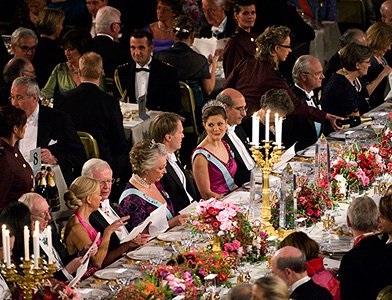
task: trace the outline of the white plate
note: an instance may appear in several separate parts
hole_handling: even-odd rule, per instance
[[[164,241],[170,242],[179,241],[181,240],[181,236],[185,233],[183,232],[164,232],[166,233],[162,233],[157,236],[158,239]]]
[[[97,297],[104,298],[109,296],[110,295],[109,292],[101,289],[89,288],[79,288],[75,290],[77,291],[77,292],[82,298],[83,299],[96,299]]]
[[[345,129],[340,131],[333,132],[329,135],[331,138],[344,140],[346,137],[346,133],[350,133],[349,137],[353,139],[355,138],[358,139],[365,139],[374,138],[377,136],[376,135],[372,129],[364,128],[360,129],[356,129],[350,128],[349,129]]]
[[[249,203],[250,192],[246,191],[234,191],[224,198],[223,201],[232,203],[233,204],[244,204]],[[257,194],[255,194],[255,200],[259,200],[261,197],[261,195]]]
[[[132,278],[130,277],[137,278],[142,276],[141,272],[137,270],[125,268],[107,268],[105,269],[99,270],[94,273],[94,276],[100,279],[109,280],[115,280],[121,278]]]
[[[167,259],[171,257],[171,252],[167,251],[162,247],[146,246],[137,250],[127,253],[127,256],[132,259],[137,260],[148,260],[152,257],[150,256],[155,256],[160,255],[163,259]]]

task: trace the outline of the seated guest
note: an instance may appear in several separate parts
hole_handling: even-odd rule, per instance
[[[24,139],[19,142],[19,149],[27,161],[30,157],[30,151],[41,146],[41,157],[42,163],[54,165],[60,165],[66,183],[70,184],[75,176],[80,173],[81,166],[86,159],[85,150],[78,136],[70,117],[63,112],[44,106],[38,104],[40,93],[37,82],[30,78],[26,77],[20,77],[14,80],[11,89],[11,104],[16,107],[24,110],[27,116],[29,125],[26,130],[26,135]]]
[[[249,284],[240,284],[231,288],[228,294],[227,300],[249,300],[253,299],[252,296],[252,286]]]
[[[378,208],[379,210],[379,228],[382,233],[386,236],[385,240],[386,244],[392,245],[392,198],[391,194],[385,194],[380,200]]]
[[[149,32],[142,30],[136,30],[131,34],[130,41],[130,49],[133,62],[125,65],[119,66],[116,71],[115,80],[119,94],[124,99],[128,98],[129,102],[136,103],[140,101],[145,101],[147,108],[151,110],[180,112],[180,92],[179,85],[175,68],[164,63],[156,59],[151,57],[153,47],[152,42],[152,37]]]
[[[225,106],[227,118],[227,131],[223,138],[226,141],[234,155],[235,160],[237,165],[237,169],[233,179],[238,186],[241,186],[250,180],[250,171],[255,167],[255,163],[250,153],[249,139],[241,124],[243,119],[246,115],[247,108],[244,96],[236,90],[228,88],[217,94],[216,100],[222,102]]]
[[[62,43],[67,61],[56,65],[44,87],[41,91],[43,97],[48,99],[52,98],[67,91],[75,88],[79,85],[81,81],[78,70],[79,70],[79,59],[82,55],[90,50],[91,46],[91,37],[89,33],[82,29],[71,29],[63,36]],[[104,91],[104,82],[103,77],[101,77],[100,88]]]
[[[214,89],[215,85],[215,75],[217,58],[211,58],[210,62],[202,55],[197,53],[191,48],[194,38],[194,23],[192,19],[186,16],[180,16],[174,20],[173,29],[175,37],[175,42],[173,46],[167,50],[161,51],[155,54],[154,57],[175,67],[179,80],[184,81],[190,85],[194,94],[196,105],[196,115],[200,117],[201,107],[205,104],[204,95],[210,95]]]
[[[193,170],[194,177],[199,191],[203,199],[208,199],[212,197],[216,198],[220,198],[231,191],[238,187],[233,180],[237,169],[237,165],[229,146],[222,138],[226,133],[227,121],[227,117],[224,105],[220,101],[212,100],[203,106],[202,113],[202,121],[207,135],[199,144],[192,154]]]
[[[289,297],[288,288],[285,282],[277,276],[271,275],[269,276],[265,276],[258,279],[254,283],[252,290],[252,300],[267,300],[271,299],[276,300],[287,300]]]
[[[294,85],[292,89],[298,98],[306,105],[321,109],[321,105],[319,105],[317,94],[315,94],[314,90],[320,88],[324,77],[321,63],[316,57],[308,55],[303,55],[297,59],[292,70]],[[296,141],[295,150],[298,151],[304,149],[313,144],[318,140],[322,130],[321,123],[312,121],[299,116],[289,115],[283,123],[283,141],[286,148],[291,147]]]
[[[174,212],[177,214],[184,208],[194,201],[199,201],[199,196],[193,180],[184,169],[183,166],[176,156],[176,152],[180,150],[183,138],[184,138],[182,121],[185,120],[180,116],[174,113],[164,112],[155,117],[150,126],[150,136],[155,141],[164,145],[167,152],[167,157],[166,174],[163,175],[161,182],[165,190],[172,197]]]
[[[370,66],[367,73],[363,78],[366,84],[367,91],[370,97],[369,101],[370,109],[372,109],[384,102],[384,98],[390,90],[388,76],[392,70],[384,56],[391,48],[392,40],[392,31],[391,24],[387,24],[383,22],[378,22],[373,24],[367,29],[366,34],[369,48],[370,48],[373,54],[370,60]]]
[[[266,113],[268,109],[270,112],[269,119],[270,127],[269,129],[270,135],[269,139],[273,141],[275,140],[275,114],[277,113],[280,117],[284,117],[292,112],[294,108],[294,106],[289,96],[289,95],[285,89],[275,89],[273,88],[268,91],[261,97],[260,102],[260,109],[256,113],[259,118],[260,124],[259,128],[260,138],[260,143],[265,139],[265,135]],[[252,136],[252,118],[247,118],[243,123],[244,129],[248,136]],[[283,137],[283,141],[286,139]]]
[[[120,218],[111,205],[109,198],[111,191],[113,179],[113,173],[108,163],[100,159],[92,158],[83,165],[81,175],[89,177],[99,181],[102,199],[99,208],[91,214],[89,219],[92,226],[102,235],[108,226]],[[122,243],[119,242],[129,234],[125,226],[121,226],[120,229],[111,235],[109,247],[109,255],[115,259],[119,257],[124,253],[146,243],[149,236],[145,234],[137,236],[134,240],[120,244]]]
[[[170,228],[175,226],[182,225],[186,221],[188,216],[184,214],[175,216],[171,195],[167,194],[160,181],[166,172],[166,166],[167,162],[166,158],[167,152],[165,147],[162,143],[157,143],[153,140],[142,140],[134,145],[130,153],[130,157],[133,173],[119,201],[119,216],[130,216],[130,220],[126,226],[127,230],[131,230],[145,220],[150,214],[154,210],[162,205],[167,205],[166,210],[166,215],[168,222]]]
[[[100,79],[103,73],[103,65],[102,58],[97,54],[93,52],[88,52],[79,57],[79,72],[81,82],[79,86],[55,98],[54,107],[65,112],[70,115],[77,131],[82,131],[90,133],[97,141],[100,157],[108,162],[114,172],[116,178],[120,177],[121,182],[125,183],[129,177],[129,165],[127,155],[129,145],[126,140],[123,124],[123,119],[118,99],[102,91],[99,87]]]
[[[200,30],[200,37],[208,38],[215,37],[218,39],[227,38],[231,37],[234,32],[236,28],[236,24],[232,17],[228,16],[226,13],[226,0],[202,0],[202,10],[205,18],[208,24]]]
[[[392,253],[379,238],[375,233],[378,225],[378,215],[377,206],[373,200],[367,196],[363,196],[355,199],[349,206],[347,212],[347,224],[350,227],[354,237],[354,245],[352,249],[343,256],[339,270],[339,275],[342,299],[376,299],[379,292],[387,285],[391,283],[392,277],[391,267]]]
[[[318,243],[314,240],[309,237],[306,233],[300,231],[292,233],[283,239],[279,245],[279,249],[286,246],[292,246],[297,248],[305,254],[306,258],[306,268],[308,276],[317,284],[321,286],[326,288],[332,295],[334,300],[340,300],[340,282],[336,279],[332,273],[325,269],[323,262],[323,257],[320,256],[320,248]]]
[[[0,210],[7,206],[10,203],[18,200],[21,195],[32,190],[34,185],[34,178],[32,169],[19,150],[17,144],[24,137],[26,128],[26,115],[23,110],[10,106],[0,107],[0,168],[2,176],[0,183]]]
[[[234,18],[238,24],[235,32],[226,45],[223,54],[223,66],[225,77],[228,77],[236,65],[245,57],[253,57],[256,51],[255,40],[257,38],[258,34],[251,32],[256,20],[256,6],[254,0],[241,0],[234,3]]]
[[[98,210],[102,198],[99,183],[97,180],[84,176],[80,176],[73,181],[68,190],[63,196],[67,206],[75,212],[70,218],[65,228],[64,235],[64,239],[67,249],[69,255],[74,255],[90,246],[96,238],[98,233],[92,226],[89,220],[91,213]],[[105,229],[101,237],[98,238],[97,243],[98,251],[90,258],[91,267],[87,272],[86,276],[91,275],[95,270],[103,265],[107,254],[111,235],[116,231],[120,230],[120,228],[129,217],[123,217],[114,222]],[[106,265],[111,262],[105,262]]]
[[[356,85],[359,83],[356,79],[366,74],[370,64],[371,51],[368,47],[356,44],[357,43],[351,43],[345,47],[341,57],[342,68],[332,75],[330,79],[327,83],[323,91],[321,103],[322,103],[322,108],[325,112],[340,116],[345,118],[351,116],[359,116],[360,114],[359,108],[362,102],[366,101],[358,91],[362,88]],[[329,134],[332,130],[330,124],[325,123],[324,132],[325,134]]]
[[[87,9],[91,16],[90,24],[90,33],[92,37],[95,37],[96,35],[95,24],[96,20],[96,16],[99,9],[103,7],[108,5],[108,0],[95,0],[97,1],[91,0],[86,0],[86,5]]]
[[[255,41],[257,49],[254,57],[247,58],[241,61],[234,69],[227,79],[225,87],[235,88],[243,94],[247,102],[249,116],[259,109],[259,103],[261,96],[271,88],[282,89],[287,90],[294,105],[293,115],[298,115],[314,121],[321,122],[327,120],[337,128],[336,123],[337,116],[326,113],[313,107],[308,106],[299,99],[296,96],[291,90],[287,82],[278,71],[277,67],[280,62],[285,61],[291,51],[290,40],[290,29],[284,26],[273,26],[266,29]]]
[[[12,33],[10,42],[11,46],[11,51],[14,57],[23,57],[31,61],[34,59],[35,51],[38,41],[37,37],[33,30],[23,27],[19,27]]]
[[[315,283],[307,274],[306,267],[306,258],[304,253],[303,253],[297,248],[290,246],[285,246],[277,251],[271,259],[271,267],[273,274],[281,278],[288,286],[290,295],[290,299],[299,299],[303,300],[324,299],[332,300],[332,297],[328,290]],[[349,298],[352,299],[360,299],[358,298]]]
[[[22,76],[26,76],[35,79],[36,77],[34,68],[30,60],[23,57],[18,57],[10,59],[5,66],[3,71],[4,85],[0,87],[0,106],[9,105],[10,103],[9,99],[10,95],[10,91],[12,83],[16,78]]]
[[[157,22],[152,23],[144,29],[152,34],[153,47],[153,51],[158,52],[170,48],[173,44],[174,40],[173,25],[174,20],[181,12],[182,6],[181,1],[177,0],[158,0],[157,3],[156,10]]]
[[[61,240],[60,235],[57,233],[56,228],[53,222],[49,206],[45,198],[36,193],[26,193],[19,198],[19,201],[28,207],[31,215],[32,228],[34,228],[35,221],[39,221],[40,239],[40,248],[47,258],[49,254],[49,250],[47,246],[47,227],[51,226],[52,239],[54,259],[56,262],[57,266],[60,270],[56,275],[56,277],[62,280],[71,280],[72,278],[71,274],[75,273],[82,262],[82,257],[77,257],[71,260],[72,257],[69,256],[65,247]],[[53,223],[50,226],[49,223]]]

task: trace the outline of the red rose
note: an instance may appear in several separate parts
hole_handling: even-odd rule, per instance
[[[313,211],[311,208],[309,208],[306,210],[306,214],[309,216],[313,215],[314,212]]]

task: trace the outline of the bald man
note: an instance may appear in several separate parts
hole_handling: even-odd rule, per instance
[[[314,300],[312,299],[323,300],[332,299],[332,297],[328,290],[314,283],[307,274],[306,267],[306,257],[299,249],[291,246],[286,246],[277,251],[271,259],[271,269],[274,274],[284,280],[289,288],[290,299],[307,300]]]
[[[255,167],[255,163],[249,152],[250,145],[247,135],[241,125],[240,125],[243,119],[246,115],[247,108],[244,96],[238,91],[231,88],[226,88],[216,98],[216,100],[221,101],[226,106],[227,122],[227,132],[223,138],[229,145],[234,154],[237,165],[237,170],[235,176],[235,183],[239,186],[250,180],[250,171]]]
[[[381,5],[380,9],[381,21],[385,23],[392,23],[392,0],[385,0]]]

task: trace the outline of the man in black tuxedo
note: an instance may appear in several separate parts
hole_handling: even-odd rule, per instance
[[[297,300],[331,300],[333,299],[329,291],[313,282],[311,278],[307,275],[306,266],[306,258],[304,253],[303,253],[297,248],[290,246],[285,246],[277,251],[271,259],[271,269],[274,274],[284,280],[289,288],[290,299]],[[360,299],[359,297],[354,299]]]
[[[108,163],[100,159],[92,158],[83,165],[81,175],[93,178],[99,181],[102,200],[101,201],[99,209],[91,214],[89,220],[92,226],[102,235],[108,226],[120,218],[110,203],[109,196],[110,197],[113,180],[113,173]],[[120,240],[124,238],[129,234],[125,226],[121,226],[119,231],[117,231],[111,235],[107,257],[104,263],[109,263],[119,258],[122,254],[134,249],[147,242],[149,237],[149,234],[139,234],[134,240],[120,244]]]
[[[392,284],[392,269],[391,265],[392,259],[392,254],[390,250],[387,246],[375,233],[378,227],[378,211],[377,206],[373,200],[367,196],[363,196],[353,200],[348,209],[347,214],[347,222],[352,231],[354,238],[354,245],[352,249],[343,256],[339,270],[339,275],[342,300],[349,299],[358,299],[365,300],[376,299],[379,292],[386,286]]]
[[[89,133],[97,140],[100,156],[103,159],[107,161],[113,170],[116,178],[119,176],[122,182],[128,181],[130,168],[128,161],[128,152],[129,148],[125,136],[122,115],[118,100],[99,89],[99,79],[103,72],[101,56],[93,52],[87,52],[79,60],[79,72],[81,80],[81,84],[76,88],[56,97],[54,103],[56,108],[65,112],[70,115],[78,131],[84,131]]]
[[[30,161],[30,151],[41,146],[41,157],[42,163],[53,165],[60,165],[66,184],[70,185],[74,178],[80,174],[81,167],[86,159],[86,153],[70,117],[62,111],[43,106],[38,104],[40,92],[37,82],[29,77],[19,77],[13,81],[11,88],[11,104],[25,111],[28,118],[25,137],[19,141],[19,148],[26,160]]]
[[[248,137],[241,125],[242,120],[246,115],[246,110],[247,110],[245,98],[239,91],[231,88],[227,88],[220,93],[215,99],[225,104],[227,117],[227,131],[223,138],[229,145],[234,154],[237,165],[237,170],[234,179],[236,184],[240,186],[250,180],[250,171],[255,167],[255,163],[249,152],[250,145]]]
[[[200,196],[193,180],[188,174],[181,163],[176,156],[175,152],[179,150],[184,136],[182,123],[185,119],[175,113],[165,112],[155,117],[151,124],[150,131],[151,138],[160,143],[165,145],[167,152],[167,157],[166,174],[162,177],[161,182],[165,190],[170,196],[173,202],[174,210],[177,215],[181,210],[187,206],[193,201],[199,201]]]
[[[300,100],[307,105],[320,109],[322,109],[318,101],[317,94],[315,94],[314,90],[321,87],[323,78],[324,78],[322,65],[316,57],[309,55],[303,55],[296,60],[292,71],[294,84],[292,88],[293,91]],[[282,139],[286,147],[289,148],[296,142],[295,149],[297,151],[301,150],[315,143],[322,132],[321,123],[313,121],[309,119],[294,115],[289,115],[283,123],[283,132]]]
[[[118,67],[115,72],[115,80],[120,96],[124,99],[128,98],[129,102],[138,103],[138,101],[146,101],[146,107],[151,110],[176,112],[180,112],[181,108],[180,101],[180,89],[175,68],[163,62],[151,57],[153,48],[152,41],[152,34],[144,30],[137,30],[132,33],[130,40],[130,50],[133,62]]]
[[[129,56],[128,51],[123,44],[119,43],[118,40],[121,28],[121,12],[116,8],[109,6],[104,6],[98,10],[95,21],[96,36],[92,40],[91,45],[91,49],[102,57],[103,63],[104,74],[108,84],[113,85],[113,77],[115,69],[120,65],[129,62]]]

